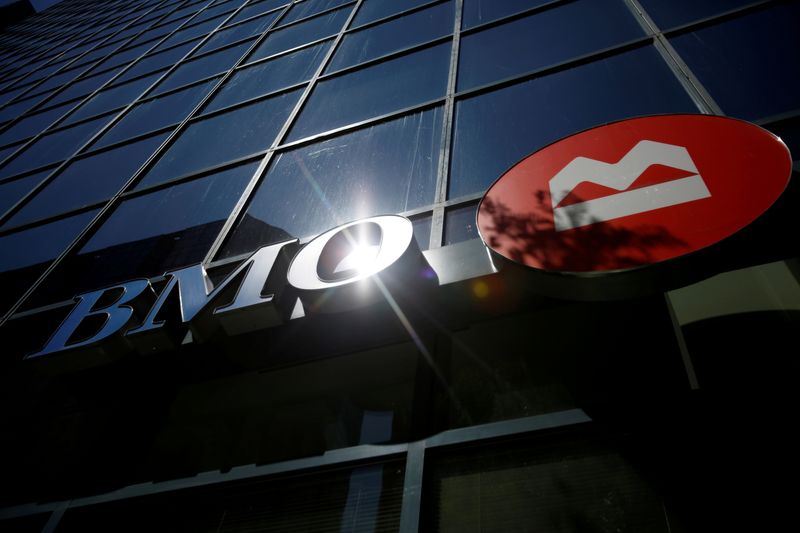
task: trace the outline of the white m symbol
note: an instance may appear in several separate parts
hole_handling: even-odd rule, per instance
[[[617,162],[612,164],[583,157],[576,157],[551,179],[549,183],[556,231],[561,231],[697,200],[711,196],[686,148],[643,139]],[[627,190],[649,167],[656,164],[692,172],[691,176],[653,185]],[[585,201],[557,207],[577,185],[583,182],[591,182],[623,192]]]

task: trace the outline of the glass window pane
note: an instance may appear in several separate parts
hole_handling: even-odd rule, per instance
[[[259,34],[266,30],[279,14],[279,12],[275,12],[264,16],[217,32],[207,41],[200,47],[199,52],[204,52],[218,48],[230,43]]]
[[[245,51],[251,46],[252,42],[246,42],[239,45],[234,46],[182,64],[176,69],[163,81],[159,85],[153,93],[158,93],[184,85],[215,74],[225,72],[237,62]]]
[[[452,33],[453,27],[453,2],[450,1],[388,22],[346,35],[339,46],[335,55],[328,68],[329,72],[367,61],[398,50]]]
[[[285,17],[281,19],[280,24],[282,25],[317,14],[328,9],[336,7],[351,1],[352,0],[306,0],[294,4]]]
[[[142,94],[145,90],[152,85],[162,73],[157,73],[129,82],[112,87],[99,92],[68,117],[65,123],[68,124],[92,116],[119,108],[129,104]]]
[[[239,11],[236,16],[231,19],[230,23],[240,22],[241,21],[283,6],[287,4],[289,0],[264,0],[264,1],[253,3],[252,2]]]
[[[169,135],[164,133],[91,156],[75,160],[49,184],[18,212],[14,215],[6,225],[18,225],[59,213],[89,205],[108,198],[115,194]]]
[[[262,245],[292,236],[303,238],[315,235],[345,222],[374,215],[401,212],[432,203],[434,199],[442,122],[441,108],[411,115],[277,155],[271,164],[245,215],[240,220],[220,253],[220,257],[229,257],[253,250]]]
[[[14,119],[21,115],[48,96],[47,94],[43,94],[21,100],[13,103],[1,109],[0,110],[0,122],[3,122]]]
[[[0,183],[0,216],[3,214],[31,190],[47,176],[51,173],[52,169],[38,173],[19,179],[13,181]]]
[[[152,47],[153,43],[147,43],[117,52],[98,64],[94,70],[107,69],[114,66],[124,65],[137,58],[146,52]]]
[[[138,187],[154,184],[260,151],[269,147],[300,96],[300,91],[294,91],[239,108],[235,110],[195,122],[185,129],[178,138],[138,185]]]
[[[331,41],[327,41],[277,58],[254,66],[241,69],[228,79],[223,87],[212,99],[205,111],[217,109],[284,88],[310,79],[330,47]]]
[[[31,137],[43,131],[55,121],[66,113],[75,104],[69,103],[30,115],[20,120],[11,126],[0,135],[0,145],[6,145],[24,139]]]
[[[477,204],[454,208],[448,209],[445,216],[444,237],[444,244],[448,245],[476,238],[478,238],[476,220]]]
[[[54,96],[50,103],[55,104],[67,101],[71,99],[84,96],[92,92],[101,86],[117,74],[121,69],[117,68],[80,80],[67,87],[64,91]]]
[[[462,20],[462,27],[465,29],[523,11],[527,9],[543,5],[552,1],[550,0],[464,0],[464,4]]]
[[[84,123],[44,135],[31,144],[25,151],[0,169],[0,177],[6,177],[62,160],[71,155],[97,132],[110,121],[113,115],[107,115]]]
[[[184,44],[163,52],[149,55],[143,58],[136,63],[117,80],[117,82],[126,81],[139,76],[167,67],[171,66],[185,56],[196,44],[196,42]]]
[[[800,20],[800,2],[781,4],[670,39],[672,44],[719,105],[727,114],[751,120],[799,109],[800,75],[797,69],[789,66],[800,63],[800,49],[798,45],[796,21]]]
[[[251,61],[270,56],[337,33],[341,30],[349,15],[351,8],[347,7],[289,27],[271,32],[263,43],[257,48],[249,59]]]
[[[46,268],[50,262],[66,248],[98,212],[94,211],[77,215],[45,225],[0,237],[0,276],[4,289],[0,293],[0,315],[4,314],[15,303]]]
[[[412,221],[415,240],[416,240],[420,250],[426,250],[430,248],[430,241],[432,222],[432,217],[431,213],[426,215],[413,217]]]
[[[204,36],[223,22],[226,17],[227,16],[223,15],[178,31],[169,37],[158,46],[159,51],[160,50],[187,40],[196,37]]]
[[[445,95],[450,55],[450,43],[446,43],[325,80],[318,83],[291,131],[290,140],[295,140],[310,135],[435,99]]]
[[[625,5],[619,0],[583,0],[558,7],[466,36],[461,40],[458,88],[464,90],[554,64],[636,38],[644,34]]]
[[[457,103],[449,197],[454,198],[483,191],[507,169],[525,156],[562,137],[599,124],[633,116],[657,113],[697,112],[697,109],[654,49],[647,47],[515,85]]]
[[[180,25],[181,21],[177,21],[170,24],[165,24],[146,31],[131,41],[127,46],[132,46],[144,43],[152,45],[156,44],[155,39],[163,37],[172,31]]]
[[[429,3],[432,0],[408,0],[401,2],[394,0],[364,0],[351,26],[353,27],[367,23],[418,6]]]
[[[754,0],[705,0],[701,1],[693,0],[640,0],[640,3],[647,13],[661,30],[666,30],[673,27],[685,24],[689,22],[729,11],[748,4],[752,4]]]
[[[84,291],[139,277],[153,277],[171,269],[198,263],[202,260],[252,175],[257,162],[229,169],[223,172],[123,201],[78,252],[60,265],[48,278],[32,298],[30,306],[64,300]]]
[[[136,105],[96,143],[95,147],[105,146],[149,131],[153,131],[162,127],[177,123],[184,119],[216,84],[217,80],[216,79]]]

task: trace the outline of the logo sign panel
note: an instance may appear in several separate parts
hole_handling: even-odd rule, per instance
[[[636,268],[678,257],[705,248],[735,233],[764,213],[786,188],[791,172],[791,155],[781,140],[762,128],[740,120],[704,115],[665,115],[626,120],[587,130],[559,141],[532,154],[511,168],[489,188],[478,209],[478,229],[487,245],[502,256],[532,268],[554,272],[597,273]]]

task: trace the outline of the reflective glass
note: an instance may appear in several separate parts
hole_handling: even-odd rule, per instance
[[[223,15],[188,28],[182,29],[174,33],[160,44],[159,43],[158,49],[160,50],[187,40],[196,37],[204,36],[222,23],[226,17]]]
[[[87,122],[44,135],[39,138],[17,157],[0,169],[0,177],[6,177],[62,160],[71,155],[98,131],[110,121],[113,115],[107,115]]]
[[[113,110],[126,105],[132,102],[144,92],[162,73],[156,73],[151,75],[107,89],[99,92],[68,117],[65,123],[72,123],[78,120]]]
[[[119,82],[124,81],[167,67],[171,66],[185,56],[196,44],[195,42],[184,44],[163,52],[149,55],[138,61],[117,80]]]
[[[189,125],[138,185],[140,187],[157,183],[257,152],[269,147],[300,96],[300,91],[293,91],[245,106],[238,109],[195,122]]]
[[[153,131],[165,126],[177,123],[184,119],[197,105],[216,83],[216,79],[138,104],[134,107],[97,142],[94,147],[105,146],[149,131]]]
[[[159,84],[154,93],[160,93],[201,79],[212,75],[224,72],[233,66],[247,49],[251,46],[252,42],[247,42],[213,53],[191,61],[184,62]]]
[[[179,26],[182,21],[167,24],[148,30],[132,40],[127,46],[133,46],[144,43],[150,44],[151,46],[157,43],[156,39],[161,38],[174,30]]]
[[[426,214],[428,215],[419,216],[412,219],[413,228],[415,240],[416,240],[420,250],[426,250],[430,248],[430,238],[432,223],[432,214]]]
[[[228,79],[223,87],[212,99],[205,111],[217,109],[245,100],[275,91],[310,79],[332,43],[328,41],[249,67],[241,69]]]
[[[123,201],[78,252],[56,268],[32,298],[30,304],[35,305],[67,299],[78,293],[130,279],[160,275],[168,270],[198,263],[202,260],[252,175],[257,162],[229,169],[223,172]]]
[[[461,41],[458,80],[458,89],[463,90],[554,64],[636,38],[643,35],[641,28],[621,0],[582,0],[551,9],[464,37]]]
[[[35,114],[29,115],[10,126],[7,130],[0,134],[0,145],[6,145],[35,135],[41,132],[66,113],[75,103],[70,103],[46,110]]]
[[[418,104],[444,96],[446,89],[450,56],[450,43],[446,43],[325,80],[318,83],[291,131],[290,140],[295,140],[313,134]]]
[[[367,61],[410,46],[426,42],[451,33],[453,28],[453,2],[449,1],[379,25],[348,34],[344,37],[327,69],[329,72]]]
[[[8,225],[18,225],[59,213],[89,205],[108,198],[115,194],[169,135],[165,133],[73,161],[60,174],[9,220]]]
[[[119,67],[75,82],[69,86],[50,100],[48,104],[55,104],[67,101],[71,99],[81,97],[90,93],[97,89],[108,81],[120,71]]]
[[[18,89],[5,92],[0,94],[0,105],[4,105],[6,103],[10,101],[22,92],[25,88],[20,88]]]
[[[19,200],[35,187],[36,185],[49,175],[52,170],[48,170],[43,172],[38,173],[19,179],[8,182],[0,183],[0,216],[6,212],[10,208]]]
[[[275,12],[217,32],[207,41],[201,46],[198,52],[204,52],[218,48],[230,43],[259,34],[266,30],[279,14],[279,12]]]
[[[476,222],[477,204],[448,209],[445,216],[444,235],[444,244],[448,245],[476,238],[478,238],[478,235]]]
[[[693,0],[638,0],[647,13],[661,30],[666,30],[673,27],[685,24],[689,22],[729,11],[748,4],[752,4],[754,0],[705,0],[701,1]]]
[[[374,215],[401,212],[432,203],[434,198],[439,155],[442,118],[441,109],[437,108],[407,116],[304,147],[278,154],[273,160],[246,213],[240,220],[220,253],[220,257],[229,257],[253,250],[261,245],[280,240],[290,235],[301,238],[315,235],[345,222]]]
[[[465,29],[523,11],[527,9],[543,5],[548,3],[552,0],[464,0],[462,20],[462,27]]]
[[[33,89],[30,94],[38,94],[52,90],[66,84],[76,78],[85,71],[88,69],[85,67],[79,67],[74,69],[73,69],[53,75],[45,81]]]
[[[351,0],[305,0],[296,3],[292,6],[286,16],[281,19],[280,23],[281,25],[296,21],[300,19],[312,16],[321,12],[341,5],[353,1]]]
[[[280,7],[289,3],[288,0],[267,0],[259,2],[250,3],[239,11],[236,16],[231,19],[230,23],[235,23]]]
[[[517,161],[540,148],[562,137],[596,125],[622,118],[655,113],[698,112],[696,107],[655,50],[646,47],[465,100],[457,102],[449,197],[454,198],[482,191]]]
[[[751,120],[797,110],[800,91],[800,72],[791,66],[800,63],[800,47],[798,43],[796,22],[800,19],[800,2],[780,4],[670,39],[672,44],[722,109],[727,114]]]
[[[0,293],[0,315],[4,314],[15,303],[46,268],[50,262],[66,248],[95,215],[96,211],[77,215],[45,225],[0,237],[0,280],[5,288]]]
[[[14,119],[21,115],[26,111],[44,99],[48,95],[39,95],[33,97],[24,99],[10,104],[0,110],[0,122],[3,122]]]
[[[431,3],[431,0],[408,0],[400,2],[393,0],[364,0],[351,26],[354,27],[360,25],[398,13],[414,7],[429,3]]]
[[[351,7],[340,9],[304,22],[271,32],[263,43],[257,48],[249,59],[250,61],[270,56],[334,34],[338,33],[346,21],[351,9]]]
[[[99,63],[95,70],[106,69],[111,67],[125,64],[137,58],[149,50],[153,45],[153,43],[145,43],[138,46],[119,51]]]

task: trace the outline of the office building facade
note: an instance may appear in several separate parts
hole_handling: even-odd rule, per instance
[[[702,531],[743,524],[761,529],[786,525],[792,496],[778,485],[797,473],[791,424],[800,304],[795,216],[799,195],[794,181],[766,213],[734,236],[680,261],[593,277],[532,273],[490,252],[476,229],[477,206],[491,184],[523,158],[569,135],[613,121],[663,113],[721,115],[752,122],[780,137],[794,154],[799,153],[798,1],[536,0],[67,0],[4,29],[0,38],[0,341],[2,345],[2,493],[0,529],[22,531],[155,530],[417,531]],[[346,223],[383,215],[400,215],[411,221],[417,271],[410,278],[374,286],[375,302],[327,293],[312,303],[286,279],[287,264],[314,238]],[[271,307],[262,315],[220,317],[211,308],[233,307],[251,254],[282,245],[262,282]],[[111,319],[104,312],[136,287],[152,297],[123,327],[150,331],[94,341]],[[217,300],[193,319],[177,295],[176,273],[192,271]],[[607,249],[644,247],[660,235],[621,236],[598,231],[596,238]],[[90,293],[84,320],[59,341],[70,315]],[[337,280],[339,264],[320,279]]]

